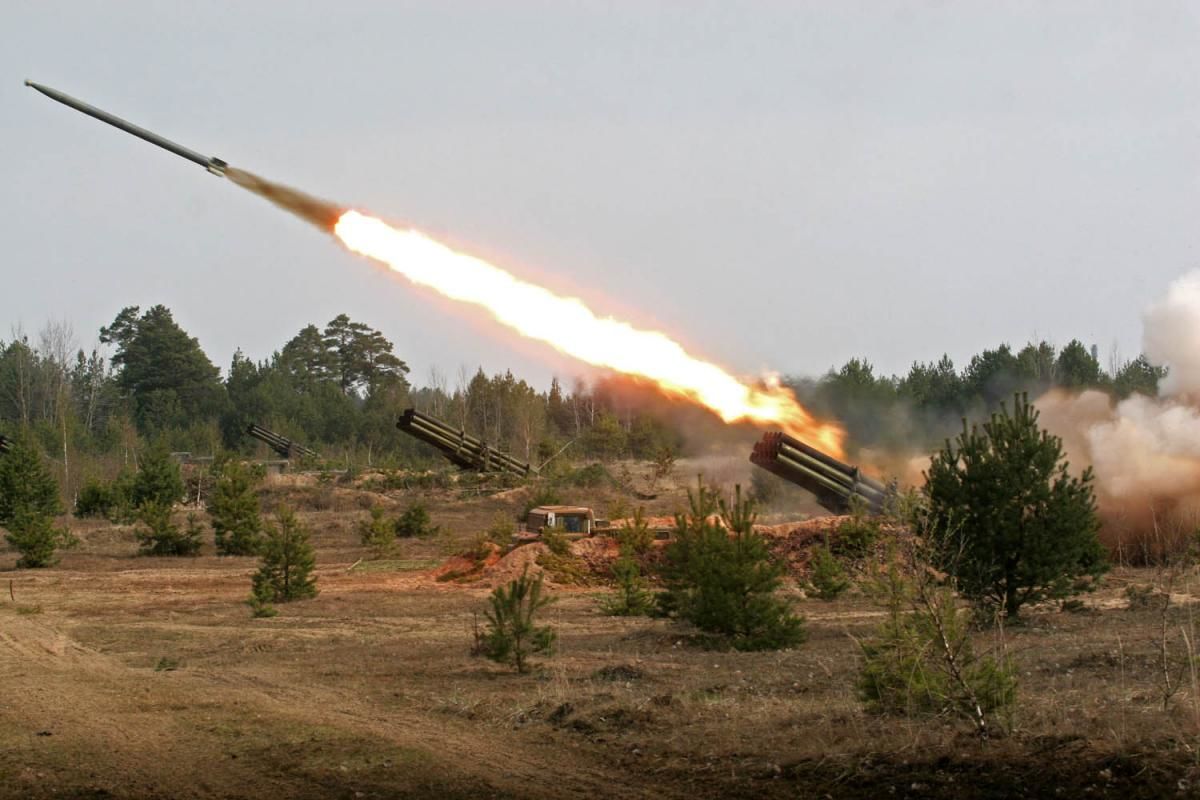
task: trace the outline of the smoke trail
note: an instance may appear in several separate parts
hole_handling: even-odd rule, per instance
[[[247,171],[228,166],[225,173],[226,177],[237,185],[269,201],[278,207],[295,215],[328,233],[332,233],[334,226],[345,209],[333,203],[312,196],[299,190],[270,181]]]

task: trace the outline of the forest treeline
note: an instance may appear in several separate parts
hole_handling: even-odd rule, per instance
[[[307,325],[268,358],[257,362],[236,351],[224,374],[163,305],[146,309],[127,307],[99,331],[97,347],[80,350],[69,322],[49,322],[33,338],[18,329],[0,345],[0,433],[28,429],[71,485],[94,465],[127,463],[146,441],[202,455],[224,452],[266,454],[244,429],[252,421],[313,447],[332,462],[384,466],[424,466],[438,463],[432,451],[395,429],[397,415],[410,405],[445,419],[521,457],[539,464],[571,442],[568,458],[655,458],[666,450],[684,454],[704,450],[705,437],[695,429],[704,416],[688,403],[673,401],[626,379],[573,380],[568,387],[556,379],[542,391],[508,372],[491,375],[461,368],[453,379],[435,368],[421,387],[412,383],[409,367],[382,333],[343,314],[323,325]],[[820,377],[787,380],[803,401],[819,414],[841,420],[849,429],[853,446],[890,447],[934,446],[958,428],[961,417],[981,415],[1018,390],[1035,397],[1049,387],[1098,388],[1121,398],[1133,392],[1153,394],[1163,373],[1141,357],[1103,369],[1094,354],[1078,340],[1058,349],[1044,340],[1015,350],[1006,344],[978,353],[960,370],[945,356],[935,362],[917,363],[903,376],[876,375],[869,361],[854,359]]]

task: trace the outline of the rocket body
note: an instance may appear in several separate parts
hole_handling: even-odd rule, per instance
[[[49,87],[26,80],[25,84],[54,100],[101,121],[202,166],[211,173],[219,177],[224,177],[227,166],[226,162],[216,157],[204,156],[199,153],[116,116]]]

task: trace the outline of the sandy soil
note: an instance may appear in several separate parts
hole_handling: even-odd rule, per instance
[[[1080,614],[1044,609],[1006,633],[1006,646],[1021,668],[1020,702],[1003,736],[982,744],[957,720],[880,718],[864,713],[854,695],[858,637],[869,635],[881,612],[862,595],[830,603],[806,600],[797,584],[784,589],[808,619],[809,641],[795,650],[763,654],[701,650],[684,626],[662,620],[606,618],[596,608],[605,587],[558,586],[546,620],[559,631],[560,651],[527,676],[469,655],[472,625],[497,577],[521,558],[497,559],[473,582],[438,580],[438,568],[477,537],[497,514],[517,510],[523,497],[457,499],[445,493],[427,496],[441,536],[404,543],[383,561],[371,561],[353,531],[365,505],[352,496],[302,511],[318,551],[318,598],[282,606],[274,619],[252,619],[245,604],[254,560],[210,555],[181,559],[138,557],[131,530],[89,520],[71,523],[83,543],[51,570],[15,570],[15,554],[0,552],[0,795],[5,797],[238,798],[540,797],[810,797],[1199,796],[1200,699],[1189,674],[1163,710],[1159,653],[1162,617],[1155,609],[1127,610],[1123,588],[1157,580],[1150,571],[1117,570]],[[1193,605],[1200,577],[1177,581],[1168,625],[1175,648],[1195,629]],[[611,544],[584,542],[588,563],[601,563]],[[661,495],[649,512],[667,514],[682,494]],[[286,486],[293,503],[323,488]],[[571,500],[602,506],[613,497],[582,495]]]

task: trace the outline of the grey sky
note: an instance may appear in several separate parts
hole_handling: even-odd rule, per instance
[[[1200,3],[332,3],[22,3],[0,2],[0,138],[6,158],[0,205],[0,339],[19,321],[33,332],[50,317],[70,319],[85,346],[123,305],[165,303],[224,370],[235,347],[263,359],[309,321],[322,324],[341,312],[384,330],[422,384],[432,363],[452,375],[461,363],[526,375],[539,383],[585,370],[483,317],[372,268],[308,227],[197,167],[62,107],[21,85],[26,76],[86,100],[206,153],[322,196],[403,221],[634,323],[658,327],[738,373],[816,373],[859,354],[889,373],[948,351],[957,363],[984,346],[1041,336],[1061,344],[1076,336],[1131,357],[1139,350],[1140,310],[1176,276],[1200,264]]]

